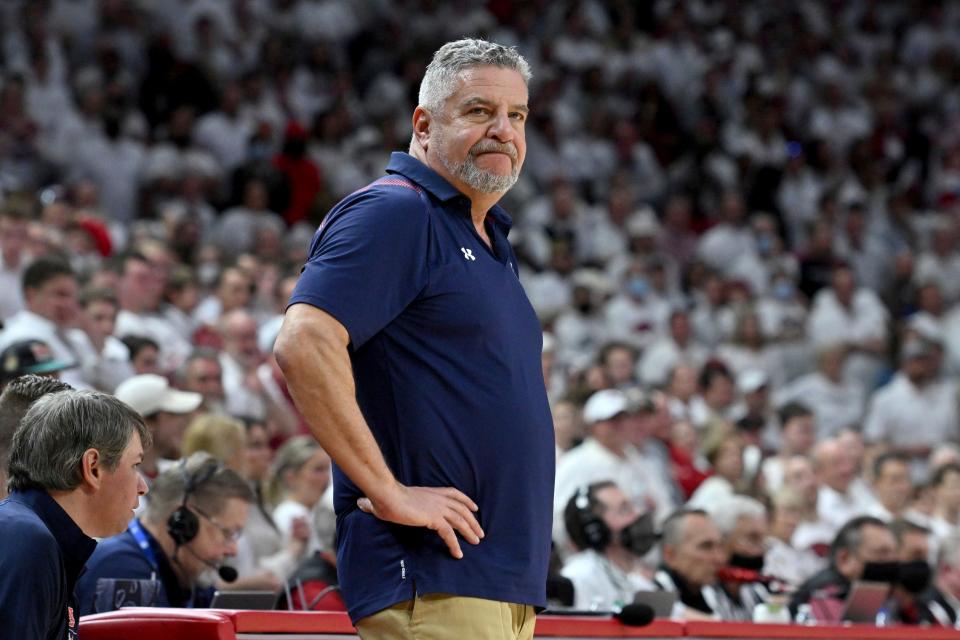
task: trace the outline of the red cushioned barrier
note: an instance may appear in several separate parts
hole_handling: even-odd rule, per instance
[[[686,636],[693,638],[766,638],[778,640],[803,639],[809,638],[847,640],[935,640],[960,638],[960,631],[937,627],[923,628],[906,626],[886,627],[880,628],[869,625],[858,624],[839,627],[736,623],[710,622],[687,622],[686,627]]]
[[[237,640],[237,634],[277,635],[278,640],[291,633],[341,635],[345,638],[357,637],[346,614],[335,612],[299,612],[200,610],[152,608],[129,608],[114,612],[84,617],[81,621],[81,637],[86,640]],[[869,640],[960,640],[960,631],[937,628],[895,627],[879,628],[863,625],[836,627],[704,622],[681,623],[661,620],[643,628],[627,627],[614,620],[591,617],[564,617],[539,616],[535,633],[538,638],[707,638],[788,640],[798,639]]]
[[[535,631],[536,637],[593,638],[667,638],[684,637],[684,624],[665,620],[656,620],[646,627],[628,627],[610,619],[593,617],[551,616],[538,616]]]
[[[236,629],[228,611],[150,608],[129,608],[118,611],[82,617],[80,623],[80,637],[84,640],[236,640]]]

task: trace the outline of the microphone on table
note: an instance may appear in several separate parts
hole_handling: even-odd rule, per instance
[[[652,607],[643,603],[630,603],[613,612],[613,617],[619,621],[624,625],[638,627],[646,626],[652,623],[655,617],[655,613]]]
[[[572,581],[565,577],[558,574],[552,574],[547,577],[546,591],[547,599],[556,601],[561,605],[567,607],[572,607],[575,601],[575,590]]]
[[[631,603],[617,607],[609,611],[598,611],[594,610],[584,611],[569,608],[575,603],[575,588],[572,580],[557,574],[550,574],[547,579],[547,593],[548,599],[557,601],[564,607],[560,609],[548,609],[547,613],[558,615],[569,615],[608,616],[619,621],[622,625],[639,627],[648,625],[655,619],[655,613],[652,607],[644,603]]]

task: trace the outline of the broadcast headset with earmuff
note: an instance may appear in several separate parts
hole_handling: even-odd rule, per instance
[[[565,524],[571,539],[578,548],[585,549],[591,549],[601,552],[610,544],[612,537],[612,532],[597,511],[598,502],[594,495],[594,485],[580,487],[567,505],[565,516]]]
[[[201,486],[207,482],[223,468],[222,464],[218,461],[214,460],[205,461],[197,471],[193,473],[188,472],[186,465],[187,459],[183,458],[179,466],[184,485],[182,502],[179,507],[170,514],[167,521],[167,531],[177,547],[183,546],[193,540],[198,535],[200,527],[199,517],[187,505],[190,496]]]

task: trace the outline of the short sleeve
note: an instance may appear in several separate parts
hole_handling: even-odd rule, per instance
[[[347,329],[354,349],[358,348],[392,321],[426,286],[428,277],[427,258],[429,214],[418,190],[403,186],[377,186],[352,196],[328,213],[329,221],[317,233],[307,262],[288,304],[305,303],[321,309],[332,315]]]

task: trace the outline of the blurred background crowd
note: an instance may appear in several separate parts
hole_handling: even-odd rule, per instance
[[[60,376],[73,386],[114,392],[133,377],[151,373],[203,400],[189,411],[154,410],[155,451],[144,468],[150,476],[187,452],[210,450],[258,482],[273,474],[279,488],[256,496],[269,528],[277,502],[293,495],[299,471],[310,460],[283,443],[306,432],[270,351],[316,225],[333,203],[381,175],[391,151],[405,149],[421,73],[439,44],[468,34],[517,47],[532,66],[526,164],[518,184],[505,198],[524,284],[544,327],[544,371],[555,420],[558,458],[555,540],[559,561],[583,560],[584,542],[571,535],[565,512],[587,484],[613,480],[637,514],[651,514],[658,527],[679,507],[703,508],[714,521],[730,499],[749,495],[761,505],[758,554],[767,556],[765,570],[795,587],[835,559],[828,549],[846,523],[861,515],[919,526],[929,539],[925,557],[933,567],[960,565],[960,547],[953,538],[960,519],[960,252],[960,6],[950,2],[661,0],[436,2],[428,0],[7,0],[0,5],[0,190],[0,367],[6,377],[72,364]],[[331,516],[311,517],[321,497],[303,488],[302,500],[281,513],[290,550],[330,548]],[[230,438],[198,436],[213,419],[224,419],[238,435],[236,449],[213,450]],[[630,579],[655,579],[650,560],[613,562]],[[258,564],[274,576],[251,584],[279,584],[294,564]],[[684,531],[666,526],[662,543],[678,543]],[[321,451],[311,483],[327,483]]]

